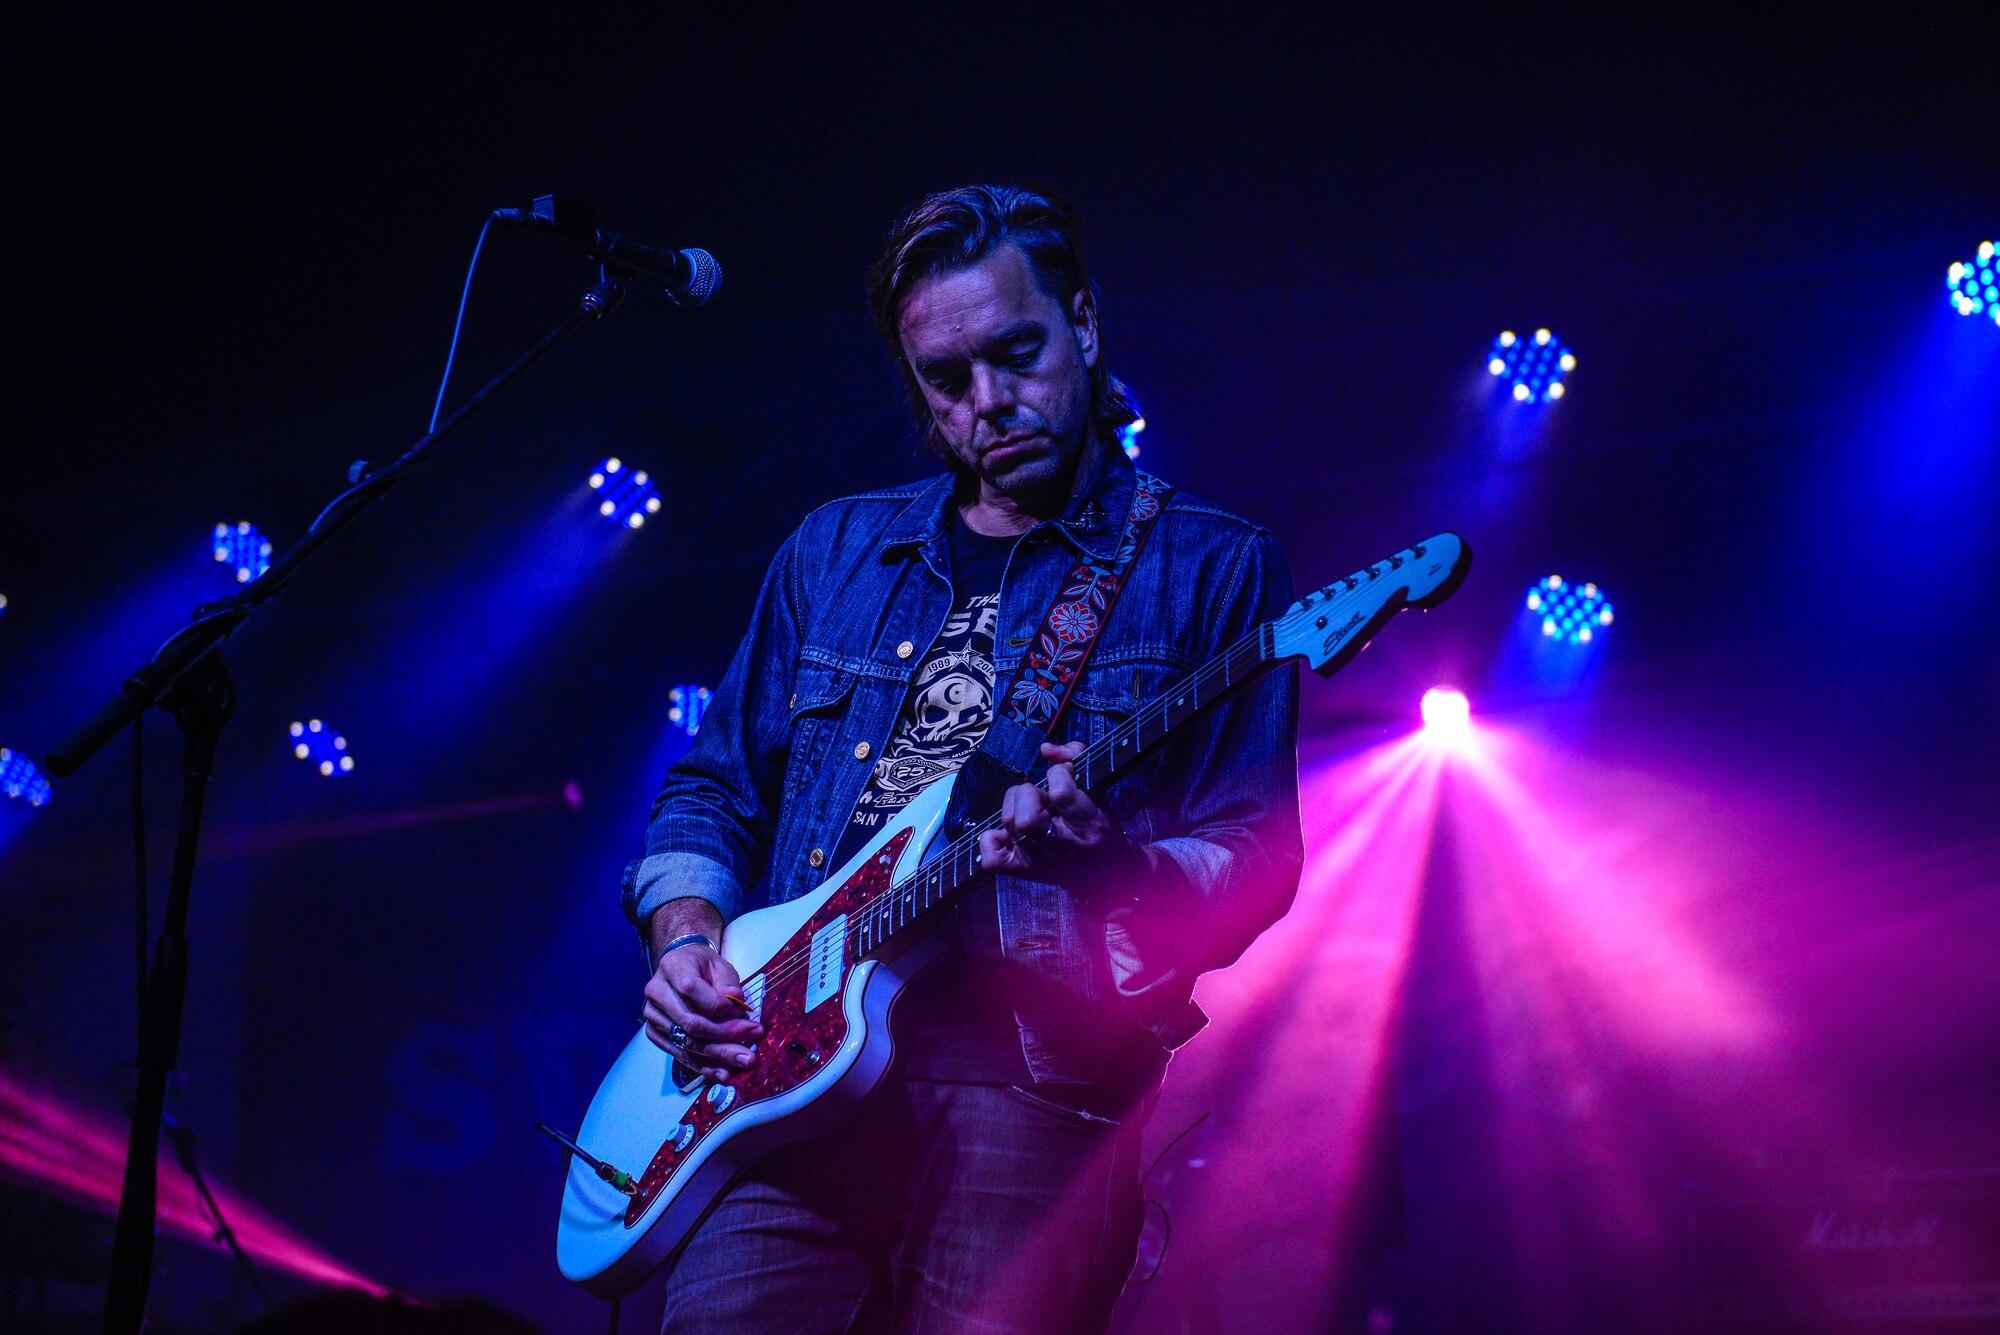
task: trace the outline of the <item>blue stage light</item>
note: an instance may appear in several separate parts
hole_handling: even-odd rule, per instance
[[[616,456],[603,461],[589,477],[589,486],[602,494],[598,512],[613,522],[635,529],[642,527],[646,517],[658,512],[662,504],[656,486],[645,471],[628,469]]]
[[[668,718],[670,723],[691,737],[696,734],[712,698],[712,690],[698,685],[689,684],[676,686],[670,689]]]
[[[1973,261],[1952,263],[1947,274],[1950,301],[1962,315],[1986,314],[2000,326],[2000,264],[1996,264],[1996,248],[1992,241],[1981,242]]]
[[[1146,422],[1143,416],[1117,429],[1117,435],[1120,443],[1128,457],[1136,460],[1141,450],[1136,438],[1146,430]]]
[[[331,777],[353,772],[354,760],[346,740],[317,718],[302,723],[294,722],[289,729],[295,756],[311,764],[322,776]]]
[[[247,583],[262,575],[269,568],[273,547],[269,540],[254,526],[246,520],[234,524],[218,523],[213,530],[213,555],[217,562],[233,565],[238,583]]]
[[[1488,373],[1509,386],[1511,395],[1517,401],[1555,401],[1566,394],[1565,377],[1575,369],[1576,358],[1573,352],[1547,329],[1542,327],[1525,340],[1511,331],[1504,331],[1494,340],[1487,364]]]
[[[1572,585],[1558,575],[1551,575],[1534,586],[1527,595],[1526,609],[1540,622],[1541,635],[1575,645],[1588,644],[1614,621],[1614,611],[1600,588],[1593,583]]]
[[[50,800],[53,791],[49,782],[28,757],[8,748],[0,747],[0,790],[7,798],[23,800],[33,807],[41,807]]]

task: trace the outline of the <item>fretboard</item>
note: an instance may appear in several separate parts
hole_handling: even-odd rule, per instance
[[[1263,673],[1275,660],[1270,623],[1266,623],[1135,712],[1116,728],[1093,743],[1071,764],[1077,785],[1088,791],[1109,781],[1208,707]],[[891,885],[855,915],[848,928],[854,957],[873,951],[929,912],[978,883],[988,874],[979,865],[979,835],[999,825],[998,816],[990,816],[966,829],[910,876]],[[1046,779],[1036,785],[1046,791]]]

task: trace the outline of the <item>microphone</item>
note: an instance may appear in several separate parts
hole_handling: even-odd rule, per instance
[[[711,253],[701,249],[668,249],[627,234],[599,230],[593,207],[568,198],[548,195],[536,198],[531,209],[500,208],[491,215],[493,222],[550,234],[580,246],[606,267],[659,281],[670,299],[680,306],[697,307],[706,303],[720,286],[722,269]]]

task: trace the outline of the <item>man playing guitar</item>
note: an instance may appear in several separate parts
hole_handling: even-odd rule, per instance
[[[1139,1140],[1171,1052],[1205,1022],[1190,994],[1199,973],[1228,964],[1290,905],[1301,863],[1295,752],[1297,674],[1275,671],[1211,708],[1170,744],[1091,793],[1078,788],[1069,763],[1169,685],[1292,603],[1289,573],[1269,532],[1139,474],[1115,440],[1136,409],[1101,357],[1098,305],[1071,208],[1034,191],[982,185],[931,195],[897,226],[868,278],[875,317],[945,476],[830,503],[813,512],[775,556],[744,638],[687,755],[670,770],[625,887],[626,907],[655,960],[643,1007],[648,1036],[688,1070],[728,1083],[755,1066],[765,1034],[719,946],[754,885],[775,905],[819,886],[937,777],[958,772],[1001,818],[979,838],[978,861],[997,875],[939,916],[940,962],[907,986],[891,1014],[895,1063],[877,1090],[838,1128],[763,1157],[720,1198],[668,1272],[665,1331],[1102,1331],[1132,1262],[1141,1220]],[[1103,621],[1061,605],[1062,587],[1086,558],[1123,574]],[[1067,696],[1035,693],[1069,654]]]

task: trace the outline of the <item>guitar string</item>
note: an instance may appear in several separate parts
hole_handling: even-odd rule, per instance
[[[983,872],[973,858],[980,835],[1001,823],[996,813],[948,844],[943,856],[930,859],[911,876],[893,884],[861,908],[853,911],[842,933],[843,940],[862,937],[866,929],[879,929],[877,945],[902,928],[892,921],[900,903],[909,906],[911,919],[935,905],[928,903],[916,908],[916,889],[948,868],[953,885],[939,884],[939,900]],[[1164,692],[1134,714],[1125,724],[1080,755],[1088,770],[1108,758],[1115,766],[1116,748],[1141,730],[1153,714],[1164,723],[1170,703],[1180,692]],[[1229,673],[1234,660],[1247,649],[1255,649],[1260,662],[1265,631],[1275,632],[1277,621],[1264,623],[1191,675],[1184,684],[1200,706],[1203,680],[1221,674],[1230,687],[1237,683]],[[1381,566],[1358,572],[1339,583],[1357,582],[1318,605],[1322,616],[1344,608],[1373,586],[1383,570]],[[786,981],[800,969],[810,967],[810,937],[806,948],[774,961],[762,971],[766,992]],[[1136,745],[1132,754],[1134,759],[1146,749]],[[961,859],[968,863],[964,874],[957,870]],[[1046,778],[1036,785],[1046,792]]]
[[[939,900],[985,871],[971,860],[963,876],[957,872],[957,863],[976,854],[979,836],[1001,824],[997,812],[961,834],[937,857],[931,858],[904,880],[893,883],[867,904],[851,913],[842,939],[861,936],[863,927],[885,927],[899,899],[911,906],[911,920],[936,904],[915,905],[916,889],[942,869],[951,868],[953,885],[940,884]],[[1263,638],[1271,631],[1275,650],[1275,629],[1285,616],[1261,624],[1179,684],[1197,700],[1194,713],[1201,708],[1203,678],[1222,675],[1228,690],[1239,683],[1228,671],[1235,659],[1247,650],[1255,650],[1255,662],[1263,661]],[[1087,771],[1106,760],[1115,764],[1116,751],[1129,734],[1138,734],[1149,715],[1157,714],[1164,724],[1171,700],[1183,694],[1179,691],[1162,692],[1114,731],[1079,755]],[[1402,563],[1391,558],[1334,583],[1348,586],[1322,603],[1300,609],[1326,615],[1344,608],[1374,586],[1385,569],[1398,569]],[[809,947],[773,961],[756,975],[764,977],[766,993],[811,963]],[[878,945],[905,925],[889,925],[880,934]],[[1148,748],[1135,744],[1130,759],[1135,759]],[[1046,778],[1036,786],[1046,792]],[[1397,553],[1407,560],[1412,552]]]
[[[930,859],[911,876],[893,884],[861,908],[852,912],[842,938],[861,935],[862,927],[881,927],[891,916],[896,898],[912,905],[912,919],[933,906],[914,907],[914,890],[940,869],[950,867],[955,885],[940,885],[940,899],[985,870],[970,860],[963,876],[957,872],[957,863],[975,853],[979,836],[1000,824],[997,813],[960,835],[945,849],[945,855]],[[1261,662],[1264,634],[1271,630],[1275,649],[1275,630],[1280,618],[1262,624],[1182,682],[1199,703],[1203,678],[1222,674],[1230,687],[1237,683],[1227,675],[1230,663],[1246,649],[1255,649]],[[1116,748],[1128,734],[1137,734],[1148,715],[1157,714],[1164,723],[1170,701],[1181,692],[1164,692],[1139,710],[1118,729],[1080,755],[1088,768],[1108,757],[1115,762]],[[1343,609],[1373,587],[1385,569],[1400,568],[1401,561],[1385,561],[1334,583],[1350,586],[1317,605],[1321,616]],[[761,970],[767,992],[810,964],[809,937],[807,950],[797,950]],[[877,945],[908,923],[883,930]],[[1135,746],[1132,759],[1147,748]],[[1046,778],[1036,786],[1046,792]],[[1107,753],[1104,757],[1094,756],[1101,748]]]
[[[880,928],[892,919],[897,900],[908,906],[911,920],[936,903],[915,904],[917,888],[948,867],[952,884],[939,883],[939,900],[986,871],[974,860],[980,835],[1001,824],[997,812],[962,833],[937,856],[929,859],[908,877],[892,884],[851,914],[842,936],[861,937],[867,928]],[[1204,677],[1224,676],[1232,687],[1242,678],[1228,678],[1229,665],[1249,651],[1253,662],[1262,662],[1262,637],[1272,623],[1264,623],[1178,684],[1186,690],[1162,693],[1119,727],[1079,756],[1087,771],[1104,762],[1116,763],[1116,749],[1154,713],[1164,722],[1171,699],[1191,695],[1200,702]],[[761,970],[767,991],[811,963],[809,946]],[[908,922],[883,930],[881,941]],[[1145,747],[1135,746],[1128,760],[1144,753]],[[1046,792],[1045,778],[1036,787]],[[962,874],[957,868],[962,861],[967,864]]]
[[[1253,651],[1255,660],[1262,662],[1265,631],[1272,630],[1275,649],[1275,627],[1282,617],[1260,625],[1178,685],[1188,689],[1162,692],[1112,733],[1091,746],[1079,757],[1088,772],[1107,759],[1115,768],[1118,748],[1143,732],[1155,714],[1164,728],[1161,737],[1174,726],[1166,723],[1172,704],[1191,696],[1196,702],[1191,713],[1202,709],[1204,689],[1218,673],[1223,678],[1225,691],[1240,683],[1230,675],[1238,657]],[[933,858],[903,881],[892,885],[858,913],[868,915],[867,925],[876,925],[896,907],[892,900],[899,897],[919,914],[933,905],[915,906],[915,893],[937,868],[955,865],[957,858],[974,853],[980,835],[1000,824],[997,814],[964,833],[945,850],[950,857]],[[1405,560],[1393,558],[1336,582],[1348,586],[1318,606],[1326,610],[1355,599],[1363,590],[1375,584],[1384,569],[1399,569]],[[1147,747],[1136,742],[1130,758],[1136,759]],[[1212,692],[1207,694],[1206,703],[1213,703],[1216,697]],[[1046,792],[1046,778],[1036,786]],[[864,925],[853,922],[849,931]],[[980,871],[974,863],[970,874]],[[956,887],[940,887],[947,893]]]

